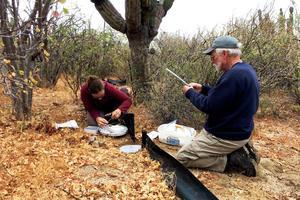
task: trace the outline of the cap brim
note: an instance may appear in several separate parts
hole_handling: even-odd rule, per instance
[[[203,50],[203,54],[210,55],[211,54],[213,50],[214,50],[216,49],[211,47],[209,48],[204,51]]]

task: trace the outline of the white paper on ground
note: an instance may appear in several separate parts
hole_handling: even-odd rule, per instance
[[[56,129],[63,128],[79,128],[79,127],[76,121],[75,120],[71,120],[63,123],[57,124],[59,123],[55,123],[55,127]]]
[[[120,147],[120,151],[126,153],[134,153],[140,150],[141,149],[141,145],[127,145]]]
[[[158,137],[159,133],[160,132],[154,131],[152,131],[147,134],[151,140],[152,140]]]

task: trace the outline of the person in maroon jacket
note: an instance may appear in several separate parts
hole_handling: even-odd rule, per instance
[[[106,81],[102,81],[102,80],[95,76],[90,76],[86,82],[81,87],[81,99],[85,108],[87,112],[87,121],[89,126],[95,126],[103,127],[109,123],[108,118],[112,120],[119,120],[124,122],[125,126],[127,126],[131,139],[135,142],[134,119],[134,113],[126,113],[132,104],[132,100],[128,95],[116,88],[111,84]]]

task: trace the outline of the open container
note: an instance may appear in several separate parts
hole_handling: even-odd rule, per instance
[[[196,134],[196,130],[194,128],[176,124],[176,120],[167,124],[163,124],[159,126],[157,130],[159,134],[158,135],[159,141],[166,144],[173,145],[182,146],[192,141]]]

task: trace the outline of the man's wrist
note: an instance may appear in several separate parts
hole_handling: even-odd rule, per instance
[[[186,97],[189,98],[192,92],[193,91],[195,90],[191,87],[191,88],[188,89],[185,94]]]

